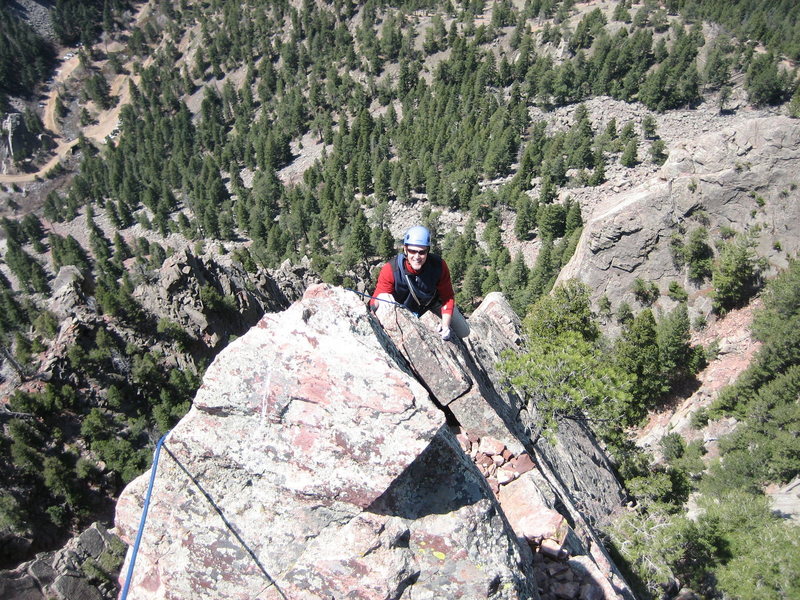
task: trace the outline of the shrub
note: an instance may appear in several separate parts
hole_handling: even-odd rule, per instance
[[[659,443],[663,456],[667,462],[672,462],[677,459],[681,458],[684,454],[686,449],[686,445],[682,437],[677,432],[672,432],[662,437]]]
[[[671,281],[669,285],[668,294],[669,298],[675,301],[680,302],[686,302],[688,299],[688,294],[684,288],[676,281]]]
[[[645,282],[642,278],[637,277],[634,282],[633,288],[633,292],[637,300],[642,304],[646,306],[651,306],[656,301],[660,294],[658,287],[654,282]]]
[[[754,249],[755,245],[755,238],[751,236],[739,235],[732,241],[723,244],[718,259],[713,266],[712,279],[713,290],[712,295],[714,312],[722,314],[733,308],[741,305],[760,287],[763,262],[757,259]]]
[[[689,269],[689,277],[694,281],[702,281],[712,275],[712,264],[713,252],[711,248],[708,244],[708,233],[705,227],[702,226],[695,229],[689,234],[689,238],[683,250],[683,255]]]
[[[700,429],[704,427],[708,424],[709,420],[709,414],[707,408],[704,407],[699,409],[692,413],[690,420],[690,424],[692,428],[696,429]]]

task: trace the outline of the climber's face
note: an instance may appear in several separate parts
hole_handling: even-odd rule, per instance
[[[429,248],[420,246],[405,246],[405,254],[410,265],[415,271],[419,271],[425,263],[427,259]]]

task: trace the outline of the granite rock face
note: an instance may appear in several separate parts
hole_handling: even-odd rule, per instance
[[[28,130],[22,113],[0,113],[0,129],[4,134],[0,139],[0,172],[4,173],[10,170],[15,161],[28,157],[34,152],[45,144],[35,135]]]
[[[485,479],[462,449],[420,380],[356,295],[340,289],[312,285],[301,300],[282,313],[266,315],[257,325],[223,350],[209,368],[190,412],[167,437],[161,456],[129,598],[538,598],[528,549],[519,542]],[[138,525],[148,475],[129,484],[118,503],[116,522],[121,537],[131,543]]]
[[[571,421],[560,422],[554,445],[543,439],[533,442],[528,434],[536,419],[535,407],[529,406],[511,390],[500,385],[501,377],[496,368],[503,351],[516,349],[521,339],[521,325],[519,319],[501,293],[490,293],[470,318],[471,335],[465,340],[444,344],[436,333],[438,319],[430,313],[418,320],[406,311],[381,307],[379,316],[385,329],[436,401],[452,413],[459,426],[478,437],[490,437],[502,441],[514,455],[526,450],[539,456],[541,462],[548,464],[554,475],[580,506],[583,518],[593,521],[606,517],[622,504],[624,494],[607,458],[591,432],[583,426]]]
[[[224,346],[230,335],[241,335],[257,322],[265,312],[273,312],[287,308],[290,302],[276,282],[265,270],[252,275],[227,255],[212,258],[208,256],[196,256],[184,249],[165,260],[153,282],[145,282],[136,288],[133,295],[144,308],[161,318],[167,319],[179,325],[182,330],[186,331],[194,344],[207,348],[207,354],[212,355]],[[297,286],[287,283],[292,291]]]
[[[623,301],[635,305],[636,300],[632,290],[636,277],[657,284],[662,294],[656,307],[669,310],[676,304],[666,296],[669,281],[679,281],[690,293],[690,305],[695,313],[707,313],[711,305],[696,300],[703,297],[702,289],[686,278],[686,270],[674,264],[669,244],[673,235],[683,236],[701,226],[708,228],[710,245],[722,238],[723,227],[739,231],[759,231],[757,254],[766,258],[772,268],[783,268],[800,247],[800,241],[792,231],[800,218],[800,204],[796,200],[797,175],[800,171],[800,122],[786,117],[768,117],[748,120],[726,129],[687,140],[668,148],[670,157],[653,178],[628,191],[608,196],[584,214],[584,229],[575,254],[559,275],[559,281],[576,278],[588,284],[595,300],[606,295],[615,307]]]
[[[113,580],[113,573],[107,572],[109,568],[116,570],[121,559],[117,545],[121,545],[121,541],[109,532],[100,523],[95,523],[58,551],[38,554],[34,560],[22,564],[15,569],[0,572],[0,598],[19,600],[102,600],[114,597],[116,589]]]
[[[603,592],[603,598],[633,598],[630,588],[605,551],[593,525],[606,518],[623,505],[625,494],[606,456],[592,433],[584,425],[570,421],[561,421],[553,444],[543,438],[531,439],[530,432],[536,429],[536,408],[527,404],[510,389],[503,387],[496,366],[505,351],[518,349],[521,338],[521,322],[501,293],[491,293],[469,319],[471,332],[467,339],[443,343],[437,334],[438,318],[429,313],[418,319],[407,311],[385,306],[377,314],[384,328],[429,390],[437,405],[442,406],[459,431],[459,442],[486,477],[518,537],[532,545],[541,555],[543,539],[552,543],[552,554],[557,557],[574,556],[583,565],[582,572],[590,562],[592,572],[601,575],[595,587]],[[518,457],[531,457],[536,467],[532,470],[513,466]],[[558,525],[567,521],[572,525],[563,529]],[[540,587],[548,588],[547,582],[537,581]]]

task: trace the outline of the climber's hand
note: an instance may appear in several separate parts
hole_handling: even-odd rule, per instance
[[[394,309],[397,307],[396,303],[392,294],[386,293],[382,293],[377,296],[378,301],[377,303],[377,307],[375,307],[375,312],[380,314],[384,314],[389,311]]]
[[[441,339],[445,341],[450,341],[452,338],[450,328],[445,326],[441,326],[440,331]]]

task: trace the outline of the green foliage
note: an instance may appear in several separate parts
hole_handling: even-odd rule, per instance
[[[660,292],[657,285],[653,282],[645,282],[642,278],[638,277],[634,280],[632,291],[637,300],[642,304],[646,306],[650,306],[658,299]]]
[[[540,298],[532,307],[525,319],[526,346],[521,354],[507,353],[500,367],[507,381],[529,404],[529,410],[537,416],[533,427],[536,432],[534,439],[541,433],[548,437],[556,430],[559,421],[566,418],[582,420],[588,417],[597,421],[600,428],[610,433],[620,424],[618,420],[612,428],[608,426],[612,420],[620,419],[624,422],[630,397],[627,391],[629,384],[624,372],[617,370],[597,344],[598,330],[590,309],[588,291],[581,283],[571,281],[554,290],[552,295]]]
[[[618,322],[622,325],[627,325],[633,320],[634,316],[633,312],[629,304],[624,300],[618,307],[616,314],[616,318]]]
[[[30,292],[49,293],[50,289],[47,275],[42,266],[37,260],[30,256],[14,238],[9,237],[7,243],[7,251],[5,257],[5,262],[11,270],[17,277],[22,285],[26,287]]]
[[[110,94],[110,88],[104,76],[98,72],[86,79],[86,93],[101,109],[106,110],[112,107],[114,102]]]
[[[200,299],[206,309],[212,312],[223,314],[227,314],[236,313],[238,309],[235,298],[231,296],[222,294],[214,287],[210,285],[206,285],[200,288]]]
[[[715,21],[720,23],[742,40],[757,40],[764,43],[776,53],[785,54],[793,60],[800,58],[800,37],[795,26],[800,15],[800,7],[793,3],[758,2],[752,1],[733,4],[724,0],[706,0],[699,2],[695,1],[683,3],[683,12],[696,18]]]
[[[669,298],[675,301],[680,302],[686,302],[688,299],[688,294],[681,284],[679,282],[672,280],[669,285],[668,294]]]
[[[549,339],[554,339],[569,332],[579,333],[580,337],[590,342],[594,342],[598,339],[600,332],[592,311],[586,286],[575,280],[569,280],[554,290],[552,295],[541,298],[529,311],[524,320],[524,327],[526,335],[532,338]]]
[[[608,531],[609,541],[613,548],[624,560],[637,597],[653,600],[660,598],[665,584],[675,579],[694,587],[703,580],[704,571],[712,566],[719,541],[712,531],[706,531],[687,518],[656,509],[648,512],[633,511],[624,513],[617,517]]]
[[[568,45],[571,51],[574,52],[579,49],[589,48],[597,35],[603,31],[607,22],[605,17],[599,8],[597,8],[586,14],[577,25],[575,30],[571,37]]]
[[[0,528],[13,531],[22,531],[25,527],[25,511],[16,498],[12,495],[8,493],[3,493],[0,497]]]
[[[91,273],[91,262],[86,252],[72,235],[63,238],[57,234],[52,233],[47,236],[51,250],[51,258],[53,262],[53,267],[56,272],[63,266],[68,265],[75,265],[85,276]]]
[[[33,28],[10,12],[3,4],[0,8],[0,97],[5,94],[29,96],[37,83],[44,79],[55,59],[55,51],[51,44],[37,34]]]
[[[536,220],[538,208],[538,203],[534,201],[525,193],[520,193],[518,197],[516,205],[516,218],[514,228],[515,235],[517,239],[522,241],[530,239],[532,233],[536,225]]]
[[[784,102],[790,97],[793,89],[791,82],[791,76],[787,71],[778,69],[778,62],[772,52],[761,55],[756,55],[753,59],[747,72],[746,87],[748,91],[748,100],[757,106],[770,105],[776,105]]]
[[[776,373],[771,381],[762,385],[751,400],[739,397],[739,405],[735,407],[736,413],[745,412],[744,423],[739,426],[736,431],[721,442],[720,449],[726,460],[719,467],[719,478],[724,479],[738,480],[745,475],[749,486],[759,486],[772,481],[787,482],[800,472],[800,446],[794,433],[800,425],[800,409],[796,402],[800,389],[800,365],[795,364],[787,368],[785,372]],[[732,388],[727,389],[717,403],[723,403],[753,376],[747,371]]]
[[[74,408],[77,400],[74,388],[68,385],[57,385],[47,382],[43,392],[27,392],[16,390],[9,399],[9,404],[14,411],[32,414],[41,417],[54,417],[59,411]]]
[[[180,351],[187,351],[190,341],[190,337],[186,331],[177,323],[166,318],[162,318],[158,320],[156,331],[167,339],[175,343]]]
[[[715,571],[719,590],[733,597],[746,599],[766,598],[775,599],[795,597],[800,589],[796,575],[800,562],[800,529],[773,514],[768,500],[762,494],[753,494],[735,489],[715,498],[709,497],[702,501],[703,514],[699,522],[701,528],[713,531],[716,538],[717,558],[711,564],[718,563],[719,567]],[[757,532],[759,541],[773,550],[768,561],[763,560],[763,545],[753,543],[753,532]]]
[[[696,374],[705,364],[705,353],[701,346],[694,347],[690,346],[690,324],[686,304],[681,303],[669,313],[663,316],[657,325],[657,342],[659,350],[659,363],[662,376],[668,386],[673,386]]]
[[[763,528],[759,528],[759,540],[764,546],[779,549],[770,560],[765,560],[756,545],[741,546],[741,553],[734,553],[735,557],[717,572],[718,587],[729,596],[746,600],[780,600],[796,597],[800,594],[800,585],[796,576],[800,567],[800,528],[774,520]]]
[[[19,303],[9,281],[0,272],[0,336],[4,336],[25,326],[28,322],[28,316]]]
[[[724,314],[729,310],[741,305],[753,294],[757,291],[761,283],[761,273],[765,266],[765,262],[756,258],[755,252],[756,240],[754,236],[739,234],[731,241],[723,243],[712,271],[713,301],[713,307],[716,312]]]
[[[665,460],[671,462],[682,457],[686,450],[686,445],[681,435],[674,432],[671,432],[660,439],[659,444]]]
[[[103,3],[84,0],[57,0],[53,12],[53,22],[56,34],[63,45],[72,45],[80,41],[86,45],[90,44],[103,25],[107,28],[113,27],[112,9],[121,12],[125,6],[112,4],[105,8],[109,12],[104,16],[104,7]]]
[[[634,399],[634,419],[637,420],[643,417],[648,409],[653,408],[666,390],[660,366],[655,319],[650,309],[644,309],[625,327],[622,334],[616,341],[614,355],[618,368],[633,378],[631,393]]]
[[[652,162],[657,165],[663,165],[668,157],[668,153],[666,151],[666,145],[664,141],[660,139],[655,139],[652,143],[649,150]]]
[[[637,153],[638,141],[635,137],[626,143],[624,150],[620,159],[622,165],[629,168],[633,167],[639,163]]]
[[[682,250],[683,259],[688,266],[690,279],[699,282],[704,280],[712,275],[712,265],[713,251],[708,243],[708,232],[706,228],[701,226],[696,228],[690,232],[688,240]]]

